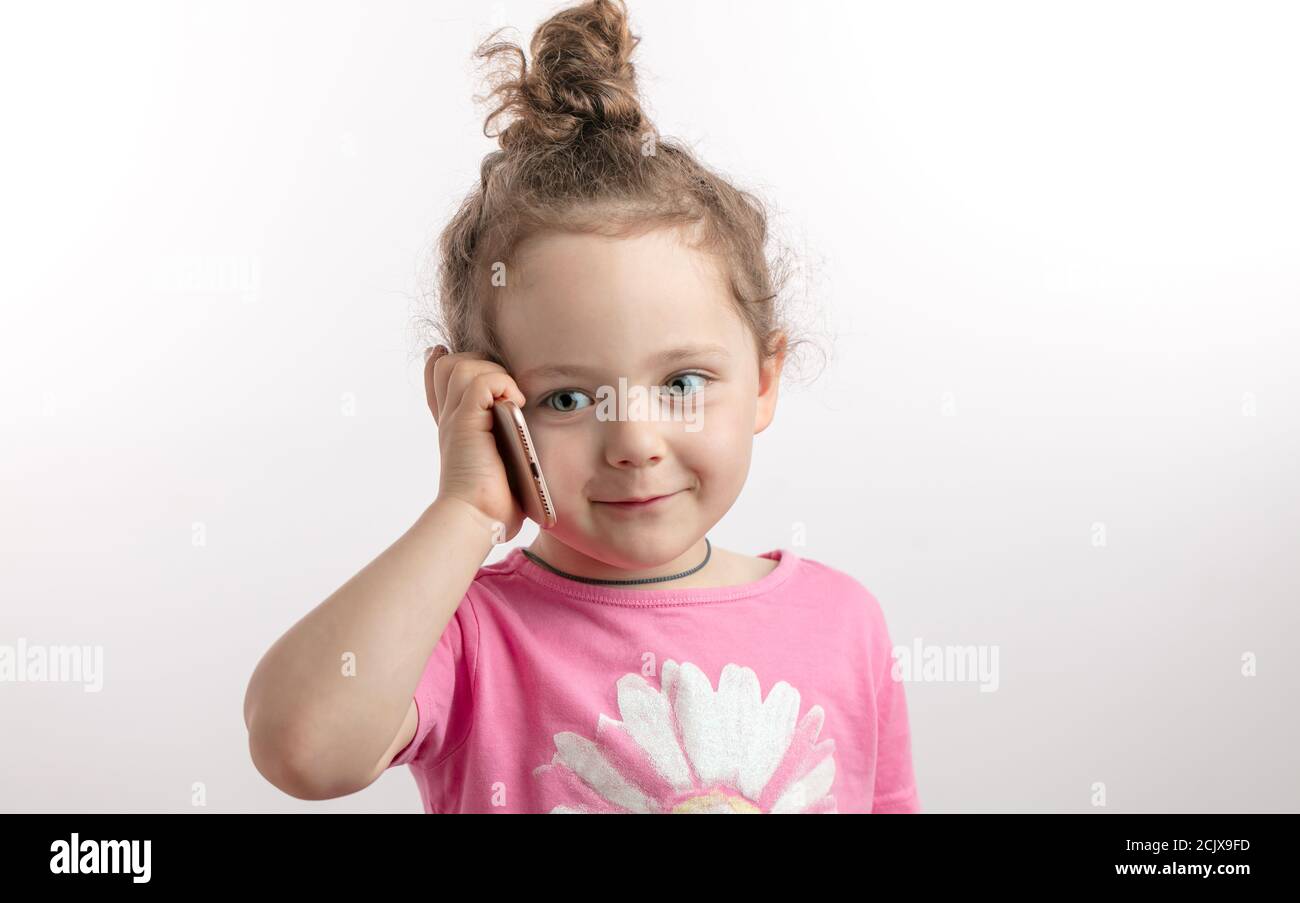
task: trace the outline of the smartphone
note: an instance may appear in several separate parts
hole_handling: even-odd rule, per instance
[[[531,438],[521,410],[513,401],[502,398],[493,403],[494,433],[498,450],[504,463],[510,488],[522,511],[545,530],[556,526],[557,519],[535,446]]]

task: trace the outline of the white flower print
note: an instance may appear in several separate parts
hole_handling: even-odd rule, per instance
[[[833,739],[816,742],[824,721],[824,710],[815,704],[799,720],[800,692],[779,680],[763,700],[756,672],[731,662],[724,667],[716,691],[707,676],[694,664],[665,660],[658,690],[637,673],[624,674],[616,683],[621,722],[599,714],[594,740],[568,730],[555,734],[553,760],[533,770],[550,813],[674,813],[713,814],[756,813],[835,813],[831,789],[835,774]]]

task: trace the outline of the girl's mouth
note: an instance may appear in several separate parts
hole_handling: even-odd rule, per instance
[[[672,499],[679,495],[682,490],[654,497],[641,501],[596,501],[597,504],[601,504],[613,510],[632,512],[656,510],[663,507]]]

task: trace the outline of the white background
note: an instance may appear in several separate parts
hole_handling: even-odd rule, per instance
[[[826,352],[785,388],[774,425],[758,437],[747,487],[710,539],[750,555],[783,546],[853,574],[880,599],[895,643],[997,646],[1000,687],[918,682],[907,687],[919,791],[926,811],[1297,811],[1297,680],[1300,230],[1300,19],[1293,5],[1252,3],[745,3],[631,2],[639,81],[654,124],[771,204],[777,227],[807,265],[796,299]],[[435,497],[437,436],[423,396],[419,335],[432,243],[495,144],[484,136],[471,51],[498,24],[520,43],[561,3],[6,3],[0,24],[0,254],[0,467],[0,644],[101,644],[106,678],[100,694],[69,684],[0,683],[0,809],[7,811],[192,811],[194,782],[203,783],[208,811],[421,811],[416,785],[404,766],[352,797],[308,803],[280,793],[252,767],[241,710],[253,666],[280,634],[399,536]]]

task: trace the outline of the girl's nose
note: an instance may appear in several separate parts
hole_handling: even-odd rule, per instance
[[[642,466],[657,463],[662,460],[666,452],[666,447],[661,430],[662,424],[652,421],[623,420],[605,422],[605,452],[608,463],[617,467]]]

